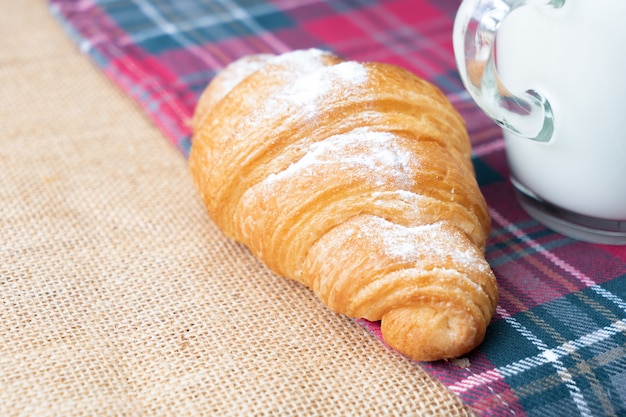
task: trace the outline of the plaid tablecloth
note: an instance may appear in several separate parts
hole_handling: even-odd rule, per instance
[[[516,203],[508,178],[508,169],[500,130],[478,110],[460,84],[453,59],[451,35],[453,21],[459,0],[176,0],[50,0],[50,9],[84,53],[88,54],[102,71],[132,97],[186,158],[190,145],[189,121],[199,95],[218,70],[242,55],[263,52],[279,53],[300,48],[319,47],[354,60],[387,62],[403,66],[439,86],[466,119],[473,144],[476,172],[494,222],[486,253],[500,283],[501,301],[483,346],[467,357],[469,366],[459,366],[459,362],[441,362],[421,364],[482,416],[526,415],[611,416],[626,414],[626,248],[581,243],[552,232],[527,216]],[[380,337],[379,324],[360,321],[374,335]]]

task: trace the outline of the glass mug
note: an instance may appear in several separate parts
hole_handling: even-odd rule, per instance
[[[461,78],[470,95],[483,111],[502,127],[511,176],[518,200],[527,213],[550,228],[565,235],[587,241],[611,244],[626,244],[626,0],[464,0],[457,13],[453,36],[455,56]]]

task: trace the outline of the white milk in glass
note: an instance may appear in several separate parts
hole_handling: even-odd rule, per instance
[[[502,83],[513,93],[534,89],[548,99],[553,109],[555,130],[552,139],[546,144],[519,137],[507,131],[504,132],[508,157],[513,177],[543,200],[583,215],[612,220],[626,220],[626,0],[568,0],[560,10],[544,6],[525,6],[514,11],[504,21],[498,31],[496,61]]]

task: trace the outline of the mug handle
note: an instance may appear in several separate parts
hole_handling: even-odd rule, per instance
[[[495,45],[496,33],[503,20],[515,9],[528,5],[547,5],[557,8],[562,6],[566,0],[464,0],[457,13],[453,32],[453,42],[456,62],[462,82],[475,102],[492,120],[502,127],[520,136],[541,142],[549,142],[554,129],[552,110],[549,102],[538,92],[531,90],[516,95],[509,91],[501,82],[495,64]]]

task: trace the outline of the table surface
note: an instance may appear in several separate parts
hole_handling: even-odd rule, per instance
[[[121,0],[83,1],[0,0],[0,108],[4,134],[0,140],[0,401],[0,415],[616,415],[626,412],[626,248],[581,243],[554,233],[528,217],[513,200],[501,131],[476,108],[460,85],[452,57],[450,31],[458,1],[229,1],[203,2],[188,0],[174,3]],[[201,89],[225,64],[246,53],[277,52],[306,47],[323,47],[352,59],[381,61],[402,65],[439,86],[466,119],[473,145],[476,173],[494,222],[486,253],[501,286],[501,302],[484,344],[462,362],[414,363],[381,343],[378,324],[349,319],[331,312],[305,287],[272,274],[243,247],[227,239],[208,218],[196,194],[185,163],[190,141],[188,122]]]

